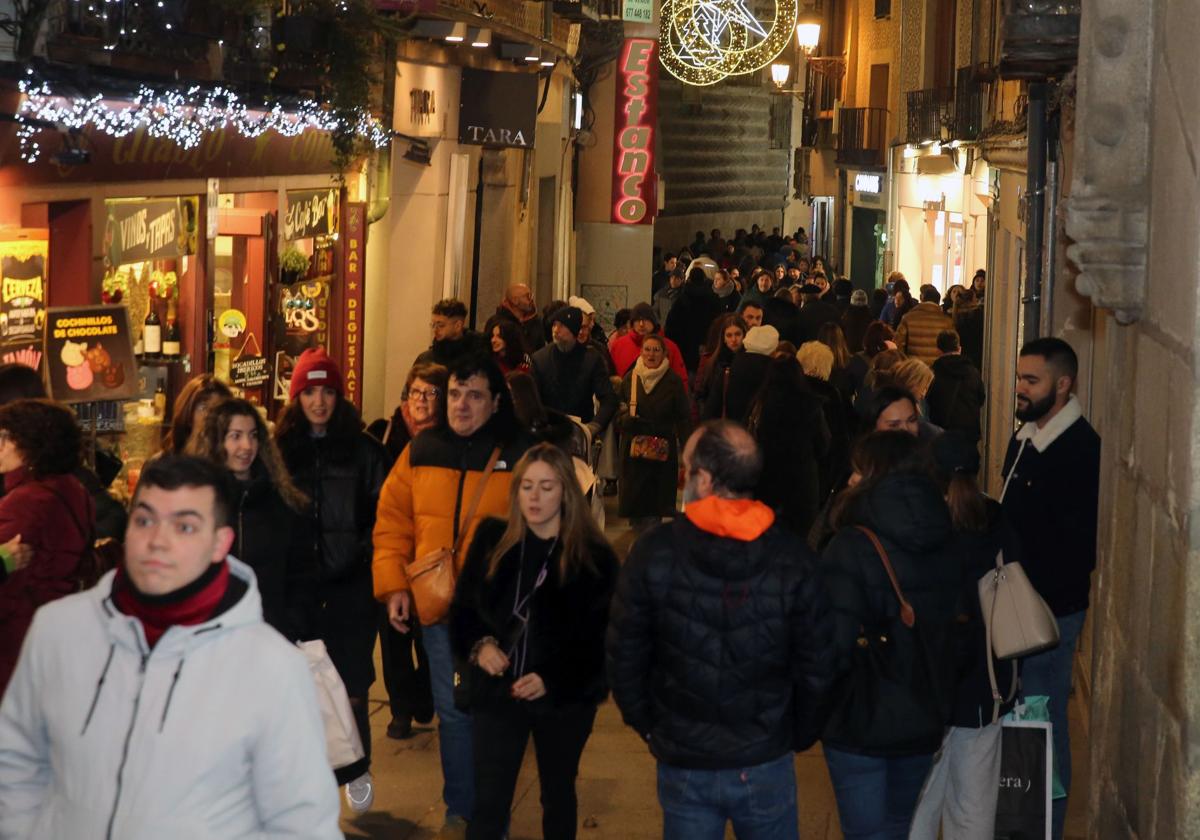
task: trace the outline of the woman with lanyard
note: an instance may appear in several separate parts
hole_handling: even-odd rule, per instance
[[[577,824],[575,781],[581,754],[592,728],[597,707],[607,693],[604,665],[604,639],[609,606],[619,568],[615,555],[591,517],[569,457],[549,443],[529,449],[514,468],[509,519],[487,519],[479,525],[458,581],[450,613],[450,635],[456,658],[471,665],[464,678],[473,720],[476,801],[467,832],[467,840],[500,840],[506,832],[516,782],[530,735],[534,739],[543,808],[543,837],[547,840],[574,840]]]

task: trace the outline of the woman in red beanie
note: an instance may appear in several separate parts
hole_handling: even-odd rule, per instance
[[[338,784],[346,784],[346,796],[350,807],[358,813],[368,810],[373,800],[370,761],[370,733],[367,700],[369,686],[374,680],[373,653],[377,628],[377,607],[373,597],[371,536],[379,493],[391,464],[384,447],[366,433],[357,409],[345,399],[341,370],[322,348],[306,350],[299,358],[292,372],[289,402],[277,422],[276,440],[295,483],[313,502],[320,573],[319,592],[320,602],[319,633],[346,687],[366,753],[363,760],[338,771]]]

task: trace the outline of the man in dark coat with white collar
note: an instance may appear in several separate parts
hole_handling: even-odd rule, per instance
[[[1078,359],[1070,345],[1060,339],[1047,337],[1030,341],[1021,349],[1017,369],[1017,419],[1024,421],[1010,442],[1004,464],[1005,485],[1001,497],[1007,518],[1019,537],[1022,564],[1030,580],[1057,617],[1061,640],[1057,647],[1023,660],[1022,683],[1025,696],[1048,695],[1056,761],[1063,786],[1070,791],[1071,763],[1067,711],[1074,652],[1089,605],[1090,578],[1096,559],[1100,458],[1100,438],[1082,414],[1080,403],[1072,393],[1078,372]],[[1054,801],[1054,839],[1062,838],[1066,807],[1066,798]]]

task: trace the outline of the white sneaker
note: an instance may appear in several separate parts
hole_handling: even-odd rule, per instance
[[[368,771],[345,785],[345,798],[350,808],[356,813],[360,814],[369,810],[373,804],[374,798],[373,783],[371,775]]]

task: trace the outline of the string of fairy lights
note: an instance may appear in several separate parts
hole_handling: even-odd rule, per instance
[[[78,131],[90,127],[119,139],[141,129],[150,137],[167,139],[186,150],[198,147],[206,133],[232,128],[245,138],[254,139],[268,131],[274,131],[286,137],[295,137],[309,130],[336,132],[351,126],[355,134],[366,139],[377,149],[390,143],[391,133],[365,110],[348,121],[313,100],[305,100],[285,106],[281,103],[254,107],[242,101],[234,91],[219,86],[209,89],[193,86],[183,89],[158,89],[143,84],[129,101],[108,100],[101,95],[81,96],[58,93],[45,81],[33,79],[31,69],[19,85],[23,98],[16,115],[20,157],[27,163],[37,162],[43,150],[36,136],[50,125],[60,130]]]

